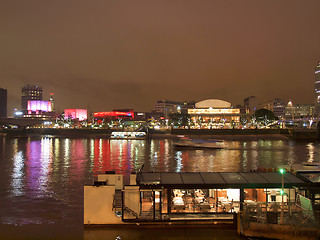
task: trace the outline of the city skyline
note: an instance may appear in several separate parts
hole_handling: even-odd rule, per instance
[[[277,3],[248,1],[243,2],[231,1],[226,2],[210,1],[197,2],[193,1],[180,2],[162,1],[158,3],[145,1],[131,2],[97,2],[89,4],[83,1],[57,2],[28,1],[17,4],[10,2],[1,3],[0,8],[1,18],[0,25],[3,34],[0,43],[0,68],[1,88],[8,89],[8,115],[12,114],[13,108],[19,108],[21,101],[21,87],[28,84],[36,84],[42,86],[44,99],[48,99],[51,92],[55,93],[55,105],[59,113],[66,108],[85,108],[94,111],[111,110],[115,108],[133,108],[139,111],[150,111],[157,100],[164,99],[180,101],[191,100],[199,101],[212,98],[222,99],[230,102],[234,105],[243,104],[243,99],[253,95],[264,101],[276,98],[290,99],[295,103],[313,103],[315,99],[315,79],[314,70],[320,59],[320,31],[316,31],[320,17],[317,12],[320,6],[320,1],[310,1],[306,4],[298,1],[282,1]]]

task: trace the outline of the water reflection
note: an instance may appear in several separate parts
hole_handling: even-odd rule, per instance
[[[313,143],[309,143],[307,146],[308,152],[308,162],[313,162],[314,160],[315,148]]]
[[[7,219],[15,219],[21,222],[53,223],[68,224],[78,229],[82,227],[83,186],[92,183],[94,175],[108,171],[115,171],[124,175],[124,181],[128,183],[129,175],[132,171],[138,171],[144,163],[144,171],[179,172],[213,172],[248,171],[260,168],[273,168],[290,163],[296,163],[304,161],[318,161],[320,145],[313,143],[309,144],[278,140],[226,141],[228,148],[219,150],[179,150],[174,148],[171,140],[166,139],[156,140],[114,140],[93,138],[73,139],[48,137],[38,138],[17,139],[3,138],[0,142],[0,176],[2,183],[0,190],[0,223],[15,222]]]
[[[16,138],[15,141],[13,143],[13,153],[14,151],[13,164],[12,176],[11,187],[11,192],[14,197],[20,196],[23,195],[23,184],[24,174],[23,170],[24,166],[24,159],[23,152],[18,150],[18,141]]]

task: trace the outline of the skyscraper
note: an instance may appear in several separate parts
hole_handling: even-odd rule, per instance
[[[7,115],[7,90],[2,88],[0,88],[0,117],[5,117],[6,119]]]
[[[50,93],[50,97],[49,101],[51,102],[51,111],[54,112],[55,112],[54,99],[54,93]]]
[[[22,89],[21,109],[24,114],[28,113],[27,112],[28,101],[33,100],[42,100],[42,87],[35,85],[25,85]]]
[[[319,62],[315,69],[315,114],[318,115],[319,115],[320,111],[320,62]]]

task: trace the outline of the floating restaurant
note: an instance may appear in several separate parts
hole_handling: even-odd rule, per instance
[[[292,212],[296,210],[296,202],[303,202],[305,206],[311,207],[314,202],[319,200],[319,188],[315,188],[312,182],[307,179],[288,173],[282,174],[278,172],[206,172],[196,173],[192,172],[180,173],[163,172],[159,173],[149,172],[141,172],[130,175],[130,185],[123,186],[123,175],[110,173],[99,175],[94,185],[84,187],[84,224],[88,226],[122,224],[134,224],[139,225],[151,223],[168,224],[196,224],[203,223],[207,224],[228,223],[237,223],[237,213],[250,209],[254,209],[255,213],[252,217],[258,223],[264,215],[264,221],[271,223],[284,222]],[[312,209],[308,209],[310,215]]]

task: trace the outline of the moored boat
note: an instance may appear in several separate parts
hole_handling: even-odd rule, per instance
[[[320,162],[303,162],[299,164],[286,165],[282,167],[284,168],[291,172],[298,173],[320,173]]]
[[[225,144],[223,140],[217,140],[193,139],[187,138],[183,137],[185,138],[181,138],[177,141],[173,143],[174,147],[183,148],[195,148],[214,149],[221,149],[225,148]]]

